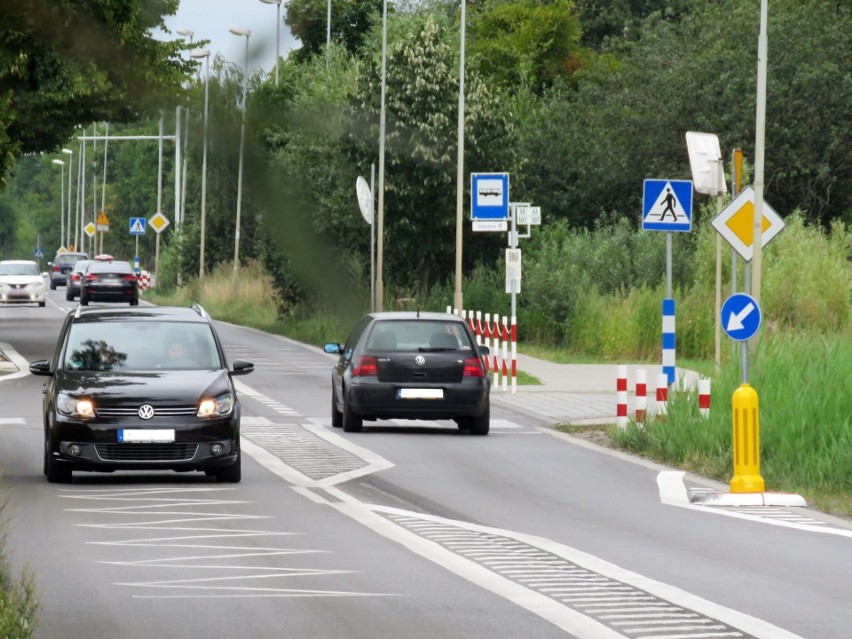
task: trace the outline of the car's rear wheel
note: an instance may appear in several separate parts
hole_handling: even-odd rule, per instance
[[[49,442],[45,440],[44,451],[44,473],[49,483],[70,483],[72,478],[72,472],[70,468],[59,463],[51,453]]]
[[[52,278],[49,285],[51,290],[56,290],[57,287],[55,282]]]
[[[335,428],[341,428],[343,424],[343,415],[337,408],[335,393],[333,384],[332,383],[331,404],[331,410],[332,426]]]
[[[237,458],[233,465],[214,471],[217,482],[228,483],[239,483],[241,480],[241,451],[237,448]]]
[[[490,406],[488,406],[483,413],[479,416],[469,418],[466,428],[474,435],[483,436],[488,434],[490,429]]]
[[[342,417],[342,427],[345,432],[358,432],[362,430],[363,424],[361,417],[355,414],[351,409],[345,389],[344,390],[343,395],[344,399],[344,403]]]
[[[89,299],[87,295],[86,295],[81,291],[79,304],[83,306],[87,306],[89,303]]]
[[[42,301],[38,303],[39,308],[40,307],[45,307],[46,303],[45,301]]]
[[[137,299],[131,299],[129,303],[130,306],[138,306],[139,302],[139,300]]]

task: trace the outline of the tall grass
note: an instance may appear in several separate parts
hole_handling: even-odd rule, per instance
[[[779,332],[762,340],[749,362],[748,381],[758,394],[761,474],[769,490],[804,492],[828,497],[842,496],[852,508],[852,399],[849,383],[852,378],[852,337],[849,333],[828,335],[810,332]],[[697,399],[692,393],[674,393],[665,421],[650,420],[642,429],[633,424],[625,431],[613,432],[614,441],[621,447],[724,482],[729,482],[733,472],[731,395],[741,382],[742,375],[736,362],[729,362],[712,381],[713,406],[709,418],[702,418],[697,408]]]

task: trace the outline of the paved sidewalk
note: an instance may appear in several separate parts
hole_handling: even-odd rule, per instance
[[[539,379],[541,385],[518,385],[516,394],[511,392],[511,383],[507,392],[492,387],[491,397],[493,402],[505,408],[531,414],[546,422],[555,423],[614,423],[616,419],[616,386],[617,364],[557,364],[518,353],[517,369]],[[644,369],[646,373],[649,410],[653,406],[656,386],[656,375],[661,372],[661,365],[644,364],[640,365],[627,365],[628,391],[628,408],[632,412],[637,370]],[[699,376],[696,372],[677,368],[677,378],[682,381],[685,388],[695,388]]]

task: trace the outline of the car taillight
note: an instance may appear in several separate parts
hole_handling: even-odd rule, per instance
[[[127,274],[123,276],[123,281],[126,282],[133,282],[137,279],[135,275],[131,274]]]
[[[77,273],[73,273],[71,277],[72,281],[77,281],[80,279],[80,275]]]
[[[94,274],[86,274],[84,278],[86,282],[95,282],[99,281],[99,276]]]
[[[484,377],[485,375],[482,364],[479,358],[468,358],[464,360],[463,377]]]
[[[57,265],[53,265],[52,270],[54,272],[61,272],[61,270],[59,266]]]
[[[360,356],[352,370],[352,376],[356,377],[359,376],[377,376],[377,361],[376,357],[368,356]]]

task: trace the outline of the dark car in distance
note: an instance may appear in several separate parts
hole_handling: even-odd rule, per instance
[[[50,483],[70,483],[73,471],[159,470],[202,471],[222,482],[240,482],[241,476],[240,426],[241,408],[231,377],[251,373],[255,367],[250,362],[235,360],[230,368],[212,321],[200,306],[183,307],[85,308],[79,306],[65,318],[52,360],[36,360],[29,365],[30,373],[47,377],[43,401],[44,457],[43,471]]]
[[[80,295],[81,283],[84,271],[93,260],[81,259],[76,262],[70,271],[66,274],[66,301],[72,301]]]
[[[57,253],[52,262],[48,262],[49,269],[49,285],[51,290],[56,290],[57,286],[66,284],[67,275],[72,269],[78,260],[84,260],[89,258],[88,254],[84,252],[64,252]]]
[[[468,325],[457,315],[429,312],[376,312],[364,316],[354,327],[344,344],[327,343],[324,352],[340,356],[332,372],[331,412],[333,425],[349,432],[362,430],[364,420],[391,419],[454,420],[460,428],[476,435],[487,435],[490,428],[490,383],[483,358],[489,353],[487,347],[478,345]]]
[[[137,275],[128,261],[107,261],[93,260],[87,265],[86,270],[80,281],[80,304],[85,306],[92,302],[104,301],[109,302],[127,302],[132,306],[138,305],[139,300]]]

